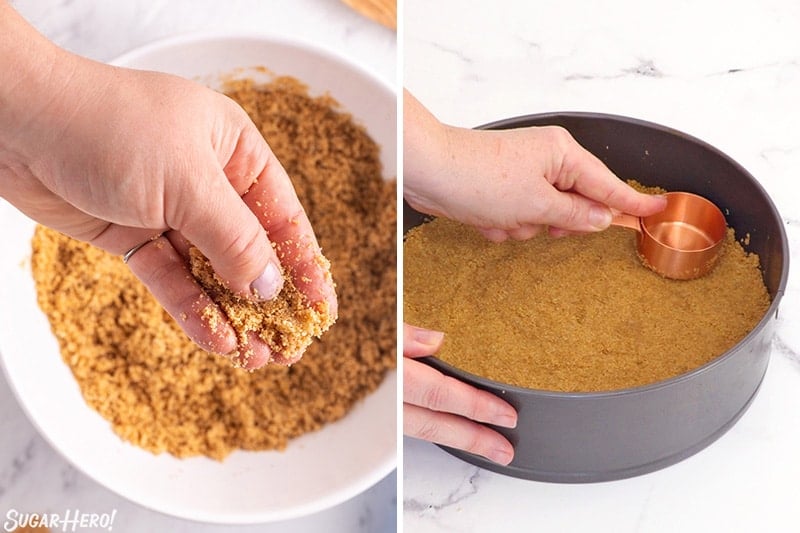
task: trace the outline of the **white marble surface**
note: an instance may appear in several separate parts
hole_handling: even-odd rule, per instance
[[[337,0],[164,1],[146,0],[119,2],[79,0],[57,2],[46,0],[19,0],[12,3],[33,25],[58,44],[74,52],[102,61],[108,61],[126,51],[159,38],[195,31],[254,32],[288,36],[312,42],[347,56],[394,85],[396,73],[396,38],[394,33],[352,12]],[[396,475],[392,474],[364,493],[334,508],[302,519],[266,525],[233,527],[204,525],[172,518],[144,509],[117,496],[77,471],[42,439],[20,409],[4,378],[0,372],[0,531],[10,509],[31,512],[63,513],[75,509],[91,513],[105,513],[117,509],[112,531],[137,533],[155,531],[184,532],[349,532],[387,532],[396,530]]]
[[[800,229],[800,134],[796,126],[800,123],[800,4],[793,0],[757,2],[692,1],[656,2],[634,0],[534,2],[523,0],[492,3],[460,0],[405,1],[404,84],[443,121],[470,127],[497,119],[545,111],[598,111],[632,116],[668,125],[708,141],[741,163],[765,186],[784,218],[793,254],[788,290],[783,300],[770,366],[758,396],[742,419],[724,436],[699,454],[664,470],[629,480],[587,485],[560,485],[525,481],[498,475],[463,463],[427,443],[404,439],[404,530],[422,533],[445,531],[506,531],[681,532],[708,531],[798,531],[796,506],[800,491],[800,354],[800,290]]]

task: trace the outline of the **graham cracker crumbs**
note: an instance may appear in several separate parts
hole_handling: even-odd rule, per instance
[[[200,314],[203,321],[208,325],[209,329],[213,332],[217,332],[220,322],[221,318],[217,310],[214,305],[210,303],[204,306]]]
[[[404,244],[404,319],[413,325],[444,331],[445,342],[437,357],[461,369],[502,383],[543,390],[583,392],[614,390],[648,384],[686,373],[722,355],[756,326],[771,302],[760,273],[758,255],[746,253],[729,227],[720,261],[709,275],[692,281],[667,280],[643,266],[636,252],[634,232],[613,226],[604,232],[554,239],[544,235],[522,242],[491,243],[472,229],[441,217],[409,231]],[[649,192],[664,191],[640,187]]]
[[[283,81],[261,87],[239,82],[230,95],[246,109],[290,175],[335,273],[339,305],[337,325],[309,347],[300,361],[290,367],[270,365],[251,373],[231,367],[229,360],[205,351],[194,345],[119,258],[45,228],[37,228],[33,241],[33,270],[39,302],[60,345],[62,358],[69,366],[87,403],[109,421],[120,438],[155,453],[166,451],[180,458],[202,454],[220,460],[234,450],[284,449],[290,439],[316,429],[345,415],[356,402],[375,389],[396,364],[396,214],[395,183],[382,181],[378,147],[348,115],[334,111],[331,98],[309,98],[299,83]]]
[[[246,362],[250,341],[247,334],[253,333],[266,343],[272,353],[270,361],[285,364],[297,362],[314,337],[320,337],[336,320],[330,313],[327,300],[310,307],[305,297],[297,290],[290,275],[284,273],[284,285],[279,295],[270,301],[259,302],[237,296],[226,287],[224,282],[218,278],[207,258],[195,247],[190,247],[190,266],[193,275],[211,298],[222,310],[236,333],[240,352],[245,354],[244,360],[236,359],[237,365]],[[212,331],[216,331],[218,320],[215,312],[214,318],[208,320]]]

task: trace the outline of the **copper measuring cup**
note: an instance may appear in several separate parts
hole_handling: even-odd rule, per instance
[[[702,277],[713,269],[720,254],[726,230],[726,222],[724,216],[717,206],[705,198],[691,193],[681,192],[670,192],[665,195],[667,199],[667,206],[662,212],[646,217],[639,217],[624,213],[614,214],[612,224],[637,230],[637,251],[640,258],[647,267],[666,278],[681,280],[687,280]]]

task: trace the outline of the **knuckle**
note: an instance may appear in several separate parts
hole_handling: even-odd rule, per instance
[[[415,432],[417,437],[430,442],[439,442],[440,438],[440,427],[435,418],[429,417],[420,423]]]
[[[585,217],[584,216],[584,212],[580,204],[576,200],[571,198],[571,201],[569,202],[567,211],[565,214],[565,220],[568,224],[570,226],[576,227],[582,225],[581,223]]]
[[[263,230],[257,226],[250,228],[242,228],[242,231],[233,236],[228,243],[222,250],[222,255],[225,259],[228,269],[233,272],[245,274],[254,279],[259,274],[253,260],[253,250],[259,249],[260,242],[265,238]],[[244,280],[248,282],[254,281],[251,279]]]
[[[434,410],[442,410],[446,404],[449,393],[447,386],[447,378],[445,378],[432,387],[430,387],[422,393],[422,405]]]
[[[479,396],[478,391],[475,391],[475,394],[470,395],[468,401],[462,406],[460,410],[462,415],[471,420],[479,420],[481,417],[481,404],[479,400]]]
[[[546,132],[551,143],[562,150],[565,150],[573,141],[571,134],[563,126],[546,126]]]
[[[170,262],[159,262],[154,265],[148,265],[150,268],[138,268],[133,271],[144,284],[153,292],[159,292],[153,289],[169,285],[170,278],[173,274],[174,268],[174,264]],[[136,259],[142,259],[145,250],[142,250],[131,257],[129,264],[132,268]],[[145,245],[150,247],[150,244]]]
[[[477,454],[482,455],[486,448],[484,436],[484,428],[476,425],[474,431],[470,431],[465,437],[463,444],[463,449],[466,451]]]

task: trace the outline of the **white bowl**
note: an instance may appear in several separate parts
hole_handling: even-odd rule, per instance
[[[325,509],[352,497],[386,476],[396,466],[396,372],[391,372],[377,390],[355,406],[344,419],[292,441],[284,452],[235,452],[221,462],[202,457],[179,460],[167,454],[156,456],[120,440],[103,418],[85,404],[77,384],[61,357],[47,320],[38,307],[30,267],[30,242],[35,224],[0,199],[0,230],[4,242],[0,268],[0,356],[9,382],[24,410],[43,436],[74,465],[101,484],[127,498],[149,508],[183,518],[216,523],[255,523],[293,518]],[[211,82],[239,67],[265,66],[276,74],[294,76],[307,84],[312,94],[329,93],[366,128],[381,147],[386,178],[394,178],[396,155],[396,97],[393,89],[349,60],[301,43],[258,36],[205,35],[175,38],[157,42],[123,55],[114,64],[136,68],[163,71],[206,82]]]

